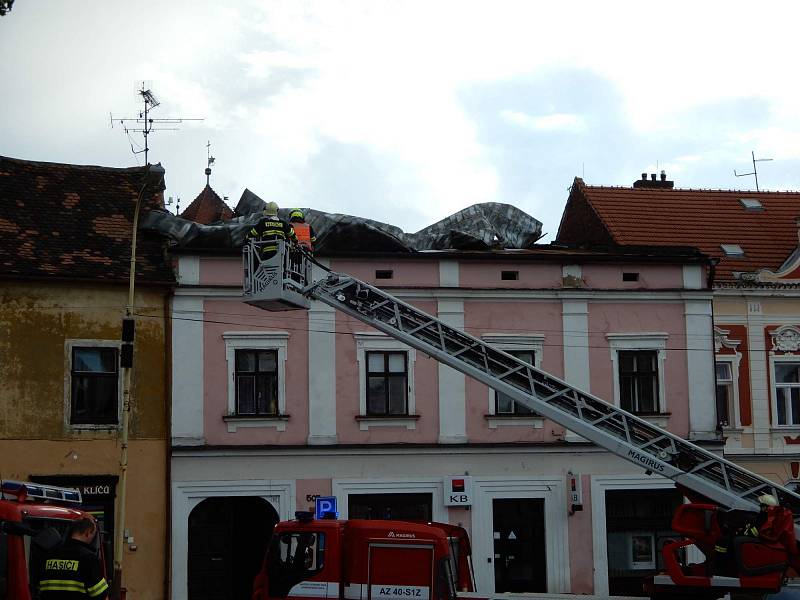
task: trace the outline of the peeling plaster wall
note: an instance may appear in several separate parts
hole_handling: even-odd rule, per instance
[[[127,297],[127,289],[121,286],[86,286],[80,289],[68,285],[4,282],[0,288],[0,380],[0,439],[108,439],[116,436],[114,432],[71,432],[66,429],[64,421],[66,382],[69,374],[65,372],[67,361],[65,346],[66,340],[100,340],[119,341],[121,334],[121,322]],[[165,439],[167,434],[165,419],[166,379],[164,307],[163,292],[141,291],[135,298],[137,315],[137,323],[133,380],[134,401],[130,434],[133,439],[146,438]]]

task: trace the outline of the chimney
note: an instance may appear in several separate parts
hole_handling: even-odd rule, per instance
[[[660,174],[660,178],[654,173],[650,174],[650,179],[648,179],[646,172],[642,173],[642,179],[634,181],[633,188],[646,188],[650,189],[654,188],[667,189],[674,189],[674,181],[668,180],[665,170],[661,170]]]

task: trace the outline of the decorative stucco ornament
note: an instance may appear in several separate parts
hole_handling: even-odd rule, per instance
[[[714,328],[714,333],[715,353],[719,353],[723,347],[729,349],[736,351],[741,342],[741,341],[729,338],[730,331],[715,327]]]
[[[800,329],[790,325],[784,325],[772,332],[771,333],[773,344],[772,351],[783,352],[789,352],[793,353],[800,350]]]

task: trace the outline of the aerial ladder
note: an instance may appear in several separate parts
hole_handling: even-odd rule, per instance
[[[709,593],[708,598],[716,598],[714,590],[727,591],[744,588],[766,589],[781,581],[789,564],[800,574],[800,560],[795,539],[800,539],[800,495],[574,386],[424,312],[375,287],[347,274],[330,271],[299,246],[281,243],[276,254],[262,261],[258,242],[250,241],[243,246],[244,276],[244,302],[271,311],[309,308],[311,299],[320,301],[414,348],[512,398],[520,404],[606,450],[641,467],[649,474],[656,474],[673,480],[695,504],[682,505],[673,521],[673,529],[684,529],[695,537],[693,541],[706,555],[723,528],[714,512],[719,507],[732,514],[759,514],[762,510],[758,499],[766,494],[772,495],[791,522],[781,539],[786,547],[781,576],[764,579],[769,564],[740,568],[740,577],[716,576],[677,564],[678,546],[663,552],[669,575],[655,578],[651,588],[652,597],[685,594],[683,587],[698,585]],[[756,578],[752,586],[744,586],[746,577]],[[699,597],[696,588],[687,595]],[[762,548],[748,552],[764,554]]]

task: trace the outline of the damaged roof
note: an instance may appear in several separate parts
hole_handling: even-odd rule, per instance
[[[42,278],[80,280],[128,281],[133,216],[138,193],[144,180],[145,167],[115,168],[27,161],[0,156],[0,277]],[[163,238],[150,235],[139,235],[137,243],[137,283],[173,283],[174,275],[163,254]],[[163,182],[149,187],[142,199],[142,212],[163,207]]]
[[[314,228],[317,240],[314,251],[320,254],[348,252],[365,253],[369,252],[410,253],[431,250],[470,250],[517,249],[532,248],[541,236],[542,223],[516,207],[501,203],[483,203],[473,205],[414,233],[407,233],[392,225],[362,217],[304,209],[306,221]],[[169,236],[177,246],[188,248],[222,249],[240,247],[244,241],[247,230],[260,218],[264,202],[247,188],[242,195],[232,219],[222,219],[211,224],[186,218],[186,212],[178,218],[165,211],[152,211],[143,222],[143,227]],[[290,207],[279,210],[279,216],[288,222]]]
[[[761,269],[778,270],[798,246],[798,226],[795,219],[800,215],[800,192],[794,192],[674,189],[663,187],[621,187],[589,186],[580,178],[575,178],[562,218],[556,240],[563,243],[590,245],[623,245],[694,246],[704,254],[719,259],[715,280],[722,282],[738,281],[738,273],[751,273]],[[731,246],[739,246],[744,253],[731,252]]]

